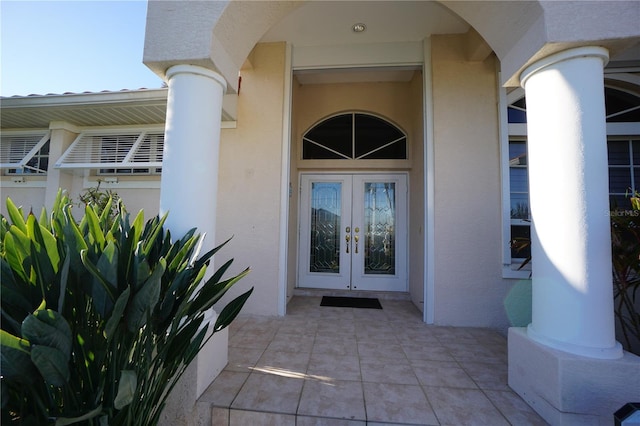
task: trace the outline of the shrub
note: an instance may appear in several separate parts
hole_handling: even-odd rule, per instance
[[[194,228],[175,242],[163,226],[167,215],[146,221],[142,211],[132,220],[120,202],[112,218],[112,198],[101,206],[88,202],[83,219],[78,222],[72,217],[70,199],[60,192],[49,216],[44,209],[38,220],[31,212],[27,216],[8,199],[7,203],[8,219],[0,215],[0,254],[2,299],[1,346],[2,423],[31,425],[54,424],[117,425],[156,424],[170,391],[212,334],[228,326],[238,314],[253,289],[247,291],[223,308],[214,325],[204,323],[205,313],[240,279],[248,273],[248,269],[230,278],[222,279],[233,261],[226,262],[210,278],[204,279],[211,259],[224,244],[199,257],[200,237]]]

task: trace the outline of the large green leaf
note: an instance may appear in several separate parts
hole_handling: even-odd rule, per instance
[[[109,342],[112,339],[119,324],[122,318],[128,303],[130,294],[130,287],[127,287],[120,295],[116,301],[114,307],[108,320],[105,326],[105,334]]]
[[[127,309],[127,324],[129,331],[137,330],[145,324],[148,315],[150,316],[155,306],[159,299],[161,286],[161,279],[166,267],[165,259],[161,258],[152,273],[139,291],[135,293]]]
[[[95,211],[91,205],[87,205],[85,209],[85,217],[87,220],[88,229],[90,241],[94,242],[98,247],[100,249],[104,248],[105,244],[105,240],[103,231],[100,225],[100,220]]]
[[[120,410],[131,403],[134,399],[137,386],[137,376],[135,370],[122,370],[118,384],[118,388],[116,396],[114,400],[114,409]]]
[[[31,348],[31,360],[43,377],[46,383],[53,386],[62,387],[68,382],[70,376],[69,361],[67,357],[59,350],[50,346],[33,345]]]
[[[22,212],[13,202],[10,198],[6,198],[6,203],[7,211],[11,220],[13,225],[19,228],[22,232],[26,234],[27,229],[24,217]]]
[[[114,294],[117,290],[118,268],[118,251],[117,247],[113,241],[107,243],[97,262],[96,267],[100,273],[100,277],[95,277],[92,289],[92,297],[97,310],[104,318],[111,310],[113,306],[113,302]]]
[[[82,262],[87,269],[96,279],[93,284],[100,284],[102,288],[106,294],[109,298],[111,302],[115,302],[115,297],[111,284],[107,280],[102,274],[98,267],[91,262],[88,257],[88,250],[83,250],[80,254]]]
[[[30,356],[30,343],[26,340],[8,333],[4,330],[0,330],[0,373],[4,379],[13,379],[24,380],[33,379],[32,375],[34,371]]]
[[[235,319],[246,302],[246,301],[253,291],[253,286],[252,288],[240,296],[235,299],[223,308],[216,321],[214,328],[214,332],[217,332],[227,327]]]
[[[72,334],[68,323],[62,315],[55,311],[48,309],[39,310],[26,317],[22,324],[22,336],[28,340],[34,345],[40,345],[49,346],[57,349],[63,353],[65,357],[69,358],[71,353],[72,339]]]
[[[208,280],[196,297],[190,304],[186,313],[190,315],[198,311],[205,311],[212,307],[217,301],[219,301],[234,284],[248,274],[250,270],[246,268],[243,272],[227,280],[216,283],[213,279]]]

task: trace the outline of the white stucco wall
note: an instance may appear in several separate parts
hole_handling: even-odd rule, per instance
[[[496,62],[493,56],[482,62],[465,62],[463,55],[461,36],[433,36],[432,41],[433,103],[434,107],[435,171],[435,323],[443,325],[491,327],[506,329],[507,324],[502,302],[510,286],[501,279],[501,206],[497,95]]]
[[[38,217],[44,204],[45,194],[44,182],[40,181],[37,186],[28,186],[24,183],[18,184],[13,184],[11,177],[3,177],[0,183],[1,204],[0,211],[3,215],[7,216],[6,199],[11,198],[12,202],[18,207],[22,207],[23,212],[26,216],[31,210]],[[41,179],[32,177],[27,179]]]
[[[278,270],[280,227],[280,184],[282,164],[281,157],[284,84],[285,43],[257,44],[252,54],[252,68],[242,70],[242,84],[238,102],[238,113],[237,128],[222,130],[220,151],[216,241],[221,242],[232,236],[232,241],[217,257],[216,264],[220,265],[229,258],[234,258],[233,271],[237,273],[248,266],[253,270],[249,276],[240,281],[223,302],[253,286],[254,292],[243,309],[244,313],[276,315],[278,303]]]

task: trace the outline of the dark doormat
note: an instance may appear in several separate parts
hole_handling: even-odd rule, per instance
[[[321,302],[320,306],[341,307],[359,308],[374,309],[382,309],[382,306],[377,298],[346,297],[341,297],[323,296]]]

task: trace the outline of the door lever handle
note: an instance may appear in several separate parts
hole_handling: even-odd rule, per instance
[[[349,248],[351,237],[350,233],[348,233],[345,235],[346,245],[346,253],[349,253]]]

